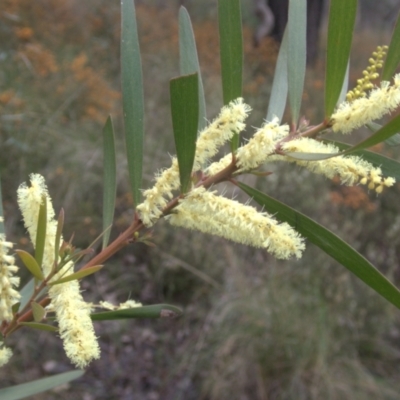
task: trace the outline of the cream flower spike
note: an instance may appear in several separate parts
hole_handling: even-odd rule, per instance
[[[35,245],[36,241],[37,225],[42,196],[46,196],[47,204],[47,216],[46,239],[43,260],[43,272],[46,277],[51,271],[54,261],[54,248],[57,225],[53,222],[55,214],[49,194],[45,182],[44,177],[39,174],[30,174],[31,187],[27,187],[26,183],[21,184],[17,191],[18,199],[18,204],[23,217],[25,226],[27,229],[31,239],[31,242]]]
[[[374,189],[378,193],[382,192],[384,186],[389,187],[395,183],[395,179],[390,177],[383,178],[381,169],[375,167],[370,163],[357,156],[336,156],[325,160],[313,161],[298,160],[290,157],[282,157],[286,161],[293,162],[306,168],[312,172],[325,175],[326,177],[331,178],[338,175],[344,185],[353,185],[358,183],[367,184],[369,189]],[[325,144],[310,138],[302,138],[283,143],[282,150],[289,152],[320,153],[333,154],[339,152],[338,148],[330,144]]]
[[[231,102],[228,105],[223,107],[218,117],[200,133],[196,145],[196,152],[194,166],[193,170],[196,171],[202,168],[212,157],[216,155],[221,146],[230,140],[235,133],[239,133],[244,130],[245,126],[244,122],[248,116],[251,110],[251,107],[244,103],[242,98],[239,98]]]
[[[200,133],[196,145],[196,149],[193,172],[200,170],[207,163],[209,159],[216,155],[220,147],[232,138],[234,134],[242,131],[245,127],[244,122],[252,108],[244,103],[242,98],[238,98],[222,108],[219,116]],[[179,176],[179,169],[177,159],[174,157],[172,161],[172,166],[158,174],[156,181],[153,187],[143,192],[144,200],[137,208],[141,219],[145,226],[150,227],[162,215],[162,210],[173,196],[172,192],[178,189],[180,185]]]
[[[286,223],[279,223],[266,213],[260,213],[253,207],[216,195],[212,192],[206,191],[204,187],[200,187],[193,190],[182,200],[171,215],[167,216],[168,221],[173,225],[200,231],[206,233],[223,237],[232,241],[256,247],[265,248],[277,258],[286,259],[294,256],[300,258],[305,247],[302,236]]]
[[[51,300],[51,307],[55,311],[60,333],[66,354],[75,365],[81,368],[85,366],[92,360],[100,358],[100,351],[90,315],[90,307],[81,296],[78,280],[74,280],[66,283],[50,286],[48,294]],[[54,249],[57,226],[57,222],[54,218],[54,211],[43,176],[36,174],[30,174],[31,186],[22,183],[18,190],[18,203],[32,242],[35,246],[37,230],[37,223],[42,196],[46,196],[47,204],[47,218],[46,235],[43,262],[43,273],[47,277],[52,270],[55,254]],[[73,273],[73,264],[70,262],[63,266],[60,271],[51,279],[55,280]]]
[[[289,128],[287,124],[279,126],[279,118],[275,118],[270,122],[265,123],[261,128],[257,130],[253,137],[249,140],[247,144],[238,148],[236,155],[236,164],[241,172],[251,170],[257,168],[266,162],[269,155],[275,151],[276,143],[288,135],[289,131]],[[228,154],[220,160],[211,164],[206,170],[206,174],[212,176],[224,169],[232,162],[232,155]]]
[[[106,301],[100,301],[99,306],[105,309],[112,310],[116,310],[133,308],[142,307],[142,303],[137,302],[133,300],[126,300],[128,301],[115,305]]]
[[[68,357],[77,367],[82,368],[88,365],[94,359],[100,359],[100,350],[98,342],[96,338],[92,321],[90,317],[91,310],[91,306],[83,300],[80,290],[79,283],[76,279],[65,283],[52,286],[49,291],[49,295],[51,299],[51,304],[55,311],[59,328],[59,332],[63,341],[64,349]],[[63,268],[70,268],[68,264]]]
[[[3,346],[4,347],[0,348],[0,367],[1,367],[6,364],[7,364],[12,355],[13,354],[11,349],[7,347]]]
[[[20,293],[16,290],[14,288],[19,286],[20,278],[13,275],[18,271],[18,267],[15,264],[15,260],[13,256],[8,255],[8,251],[13,247],[12,243],[6,241],[4,234],[0,234],[0,323],[3,321],[9,321],[13,318],[12,306],[18,302],[20,298]]]
[[[358,98],[350,102],[346,101],[340,104],[337,111],[331,117],[333,131],[337,132],[348,133],[355,129],[380,118],[396,109],[400,103],[400,74],[394,75],[394,84],[390,86],[390,83],[385,81],[381,83],[381,87],[373,89],[370,93],[369,96]]]

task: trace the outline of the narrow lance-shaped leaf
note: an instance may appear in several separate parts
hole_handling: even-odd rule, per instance
[[[372,135],[366,139],[360,142],[346,151],[346,153],[354,152],[358,150],[368,148],[384,141],[388,139],[400,131],[400,115],[397,115],[390,121]]]
[[[241,20],[241,9],[240,0],[218,0],[218,16],[219,26],[220,48],[221,70],[222,77],[223,99],[225,105],[237,98],[242,96],[242,80],[243,58],[243,44]],[[239,145],[239,135],[235,134],[231,141],[231,145],[232,151],[236,151]]]
[[[58,218],[56,234],[55,241],[55,263],[58,263],[60,246],[61,244],[62,233],[64,224],[64,211],[62,207],[61,209]]]
[[[22,288],[20,291],[21,298],[20,299],[20,303],[19,310],[21,310],[27,305],[31,298],[34,292],[35,286],[35,279],[30,279]]]
[[[359,156],[366,161],[370,162],[372,164],[376,167],[381,169],[384,176],[388,176],[392,177],[396,179],[396,181],[400,181],[400,162],[394,160],[385,156],[371,151],[365,150],[360,150],[353,153],[355,155]],[[333,145],[337,146],[340,150],[344,151],[352,147],[351,145],[336,141],[324,140],[324,142],[332,143]]]
[[[140,202],[140,191],[142,184],[143,146],[144,124],[144,114],[143,83],[140,50],[137,31],[137,27],[135,9],[133,0],[121,0],[121,20],[122,24],[121,43],[122,92],[125,139],[127,152],[129,177],[131,185],[133,200],[136,207]]]
[[[331,153],[321,153],[291,152],[286,152],[285,155],[292,158],[297,160],[312,161],[316,161],[323,160],[335,157],[339,155],[343,155],[344,153],[345,152]]]
[[[275,215],[278,220],[289,223],[294,229],[313,243],[326,253],[345,267],[384,298],[400,309],[400,291],[379,271],[360,254],[347,243],[345,242],[336,235],[303,214],[261,192],[242,183],[238,183],[239,187],[250,196],[267,211]]]
[[[26,267],[35,278],[41,281],[44,280],[44,277],[40,266],[36,260],[32,255],[27,252],[23,250],[16,250],[16,252],[19,256]]]
[[[182,315],[182,310],[174,306],[166,304],[160,304],[156,305],[146,306],[132,308],[128,309],[122,309],[114,311],[110,311],[95,313],[91,314],[92,320],[100,321],[105,320],[131,319],[138,318],[167,318],[176,317]]]
[[[1,178],[0,179],[0,234],[5,234],[4,220],[3,203],[2,197]]]
[[[346,96],[348,91],[349,77],[350,61],[348,61],[347,65],[343,82],[342,86],[337,103],[337,105],[338,105],[344,101],[346,100]]]
[[[330,5],[328,29],[327,52],[325,87],[325,119],[331,116],[338,101],[345,75],[350,53],[352,38],[356,15],[357,7],[357,0],[332,0]]]
[[[389,81],[394,74],[400,62],[400,54],[399,50],[400,46],[400,11],[396,23],[392,36],[391,43],[390,43],[386,58],[382,72],[382,80]]]
[[[35,258],[39,266],[42,265],[45,246],[46,239],[47,221],[47,196],[43,194],[41,204],[39,209],[39,213],[37,226],[37,230],[35,248]]]
[[[11,308],[13,314],[17,313],[19,311],[21,303],[19,302],[15,303],[14,303]],[[0,342],[1,340],[2,334],[1,336],[0,334]]]
[[[103,265],[98,265],[100,266],[95,266],[89,267],[83,270],[81,270],[77,272],[66,276],[55,281],[52,281],[47,284],[51,285],[55,285],[68,282],[71,281],[81,279],[98,271],[102,268],[103,268]]]
[[[195,73],[170,80],[171,109],[174,135],[178,161],[181,187],[181,192],[186,193],[190,188],[191,178],[196,146],[198,119],[198,74]]]
[[[22,384],[14,386],[7,387],[0,390],[0,398],[3,400],[17,400],[26,398],[31,396],[51,389],[69,382],[80,377],[85,373],[81,370],[75,370],[68,372],[64,373],[37,380],[32,381]]]
[[[20,325],[27,326],[27,327],[43,331],[58,332],[58,328],[55,326],[50,325],[42,323],[34,322],[21,322]]]
[[[180,71],[180,75],[187,75],[198,72],[198,84],[199,106],[198,131],[202,130],[207,126],[206,113],[206,107],[204,91],[197,51],[196,44],[191,22],[190,17],[185,7],[181,6],[179,12],[179,39]]]
[[[46,313],[45,309],[38,303],[36,302],[31,302],[32,313],[34,318],[35,323],[36,322],[40,322],[44,317]]]
[[[297,126],[299,118],[301,103],[303,92],[306,64],[306,56],[307,52],[306,45],[307,6],[307,0],[289,0],[288,27],[288,62],[287,66],[288,72],[289,100],[291,109],[293,126]]]
[[[400,131],[400,115],[398,115],[389,122],[381,128],[375,133],[366,139],[353,146],[342,152],[326,154],[327,153],[310,153],[290,152],[285,154],[295,159],[314,161],[326,159],[334,157],[340,155],[345,155],[357,152],[357,151],[371,147],[386,140],[395,135]]]
[[[112,224],[114,216],[116,193],[116,162],[115,143],[113,123],[111,117],[109,116],[103,129],[103,143],[104,165],[103,212],[103,229],[104,233],[103,238],[102,247],[103,249],[108,245],[110,234],[110,229],[108,229]]]
[[[278,117],[281,121],[285,108],[287,99],[288,87],[288,81],[287,64],[288,60],[287,35],[287,29],[285,29],[278,56],[274,76],[266,120],[271,121],[274,117]]]
[[[396,134],[389,138],[385,140],[385,143],[392,147],[395,147],[400,145],[400,134],[398,133],[396,133]]]
[[[398,133],[395,134],[384,141],[386,144],[392,147],[399,146],[400,144],[400,134]],[[367,127],[374,133],[378,131],[378,130],[382,128],[382,125],[374,122],[371,122],[367,124]]]

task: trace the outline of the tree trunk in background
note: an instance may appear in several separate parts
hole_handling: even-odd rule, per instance
[[[307,62],[312,65],[316,60],[318,52],[319,36],[321,24],[324,0],[307,0]],[[265,0],[274,16],[275,24],[270,35],[280,42],[283,36],[284,30],[286,26],[288,17],[288,0]]]
[[[308,0],[307,3],[307,62],[310,64],[314,64],[316,60],[318,55],[318,51],[320,32],[323,10],[323,6],[324,0]]]

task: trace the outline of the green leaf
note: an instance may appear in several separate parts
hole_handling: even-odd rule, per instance
[[[20,297],[20,302],[19,311],[20,311],[27,305],[31,298],[34,292],[35,287],[35,283],[34,279],[30,279],[24,286],[20,291],[21,299]]]
[[[198,131],[202,130],[207,126],[206,111],[206,107],[204,91],[196,45],[190,17],[185,7],[181,6],[179,12],[179,39],[180,71],[180,75],[188,75],[198,72],[199,111],[198,126]]]
[[[36,302],[31,302],[31,306],[34,319],[35,322],[40,322],[44,317],[46,313],[45,309],[38,303]]]
[[[319,153],[297,152],[289,152],[285,153],[284,152],[285,156],[292,158],[296,160],[305,161],[319,161],[340,156],[343,156],[348,154],[352,148],[353,147],[349,145],[347,148],[348,152],[346,151],[339,152],[335,153]],[[326,140],[325,140],[323,141],[330,142]]]
[[[145,306],[119,310],[103,312],[91,314],[92,320],[100,321],[107,320],[130,319],[139,318],[167,318],[181,316],[182,314],[182,310],[174,306],[169,305],[165,304],[159,304],[157,305]]]
[[[386,144],[392,147],[399,146],[400,144],[400,134],[398,133],[395,134],[384,141]],[[382,125],[374,122],[371,122],[365,125],[372,131],[370,132],[375,132],[382,128]]]
[[[395,147],[400,145],[400,134],[398,133],[396,133],[396,134],[389,138],[385,140],[385,143],[392,147]]]
[[[39,266],[42,265],[45,246],[46,237],[47,223],[47,199],[46,195],[43,195],[41,204],[39,209],[39,213],[37,227],[36,241],[35,248],[35,258]]]
[[[395,117],[375,133],[364,140],[342,152],[334,153],[312,153],[290,152],[284,154],[295,159],[311,161],[323,160],[341,155],[346,155],[351,154],[363,149],[368,148],[385,141],[391,137],[397,134],[400,129],[400,115],[398,115]]]
[[[243,96],[242,95],[242,80],[243,58],[243,44],[241,18],[241,9],[240,0],[218,0],[218,16],[219,26],[220,48],[221,70],[222,79],[223,97],[224,104],[226,105],[231,101]],[[239,145],[239,135],[235,134],[231,141],[231,145],[232,151],[236,151]]]
[[[349,77],[350,62],[348,61],[347,65],[343,82],[342,86],[337,103],[337,105],[338,105],[344,101],[346,100],[346,96],[348,91]]]
[[[81,369],[72,371],[29,382],[27,383],[0,389],[0,396],[1,400],[17,400],[29,397],[56,387],[62,385],[80,377],[85,373]]]
[[[4,218],[3,206],[1,182],[1,178],[0,181],[0,218],[0,234],[5,234],[5,229],[4,222],[3,218]]]
[[[352,38],[356,15],[357,7],[357,0],[335,0],[330,2],[329,20],[328,27],[327,52],[325,87],[325,118],[329,119],[333,112],[338,101],[345,75],[350,53]]]
[[[266,120],[271,121],[274,117],[278,117],[281,121],[285,108],[287,99],[288,87],[288,79],[287,64],[288,56],[287,29],[285,29],[278,56],[273,81],[269,103]]]
[[[109,116],[103,129],[103,143],[104,165],[104,171],[103,214],[103,229],[104,233],[103,238],[102,247],[103,249],[108,245],[111,230],[109,228],[112,224],[114,216],[116,193],[116,160],[115,143],[113,123],[111,117]]]
[[[288,58],[287,62],[289,99],[292,116],[292,124],[296,127],[299,118],[301,103],[303,92],[306,64],[306,55],[307,51],[306,46],[307,5],[307,0],[289,0],[288,23]]]
[[[191,183],[191,177],[195,154],[196,146],[199,107],[198,84],[198,73],[184,76],[173,79],[170,82],[171,110],[175,143],[177,154],[180,175],[181,193],[185,193],[190,189]]]
[[[11,308],[12,309],[12,313],[15,314],[19,311],[21,303],[19,302],[15,303],[14,303]],[[0,335],[0,339],[1,341],[1,337]]]
[[[45,280],[44,279],[44,276],[42,272],[41,268],[37,261],[32,255],[27,252],[23,250],[16,250],[16,252],[19,256],[26,267],[35,278],[41,281]],[[22,299],[21,302],[22,304]]]
[[[387,54],[384,66],[382,72],[382,80],[389,81],[393,76],[400,62],[400,54],[399,50],[400,46],[400,12],[393,32],[391,42]]]
[[[390,121],[381,128],[375,133],[364,140],[360,142],[346,151],[347,154],[354,152],[358,150],[368,148],[384,141],[388,139],[400,131],[400,115],[397,115]]]
[[[365,283],[387,300],[398,308],[400,308],[400,291],[379,271],[360,254],[348,244],[330,231],[303,214],[257,190],[242,183],[238,183],[239,187],[250,196],[268,212],[275,215],[278,220],[289,223],[295,230],[308,239],[326,253],[345,267]]]
[[[323,160],[338,156],[344,154],[339,152],[337,153],[316,153],[296,152],[286,152],[285,155],[294,159],[304,161],[316,161]]]
[[[400,181],[400,162],[394,160],[383,155],[373,152],[366,150],[360,150],[353,153],[353,155],[359,156],[363,159],[369,162],[375,166],[381,168],[383,175],[393,177],[398,181]],[[351,147],[351,145],[336,141],[324,140],[326,142],[331,143],[336,146],[343,151]]]
[[[135,206],[140,203],[142,182],[143,150],[144,119],[143,83],[140,50],[137,31],[136,15],[133,0],[121,0],[121,20],[122,24],[121,43],[121,63],[123,112],[125,129],[125,137],[127,153],[129,177],[131,185],[133,200]]]
[[[55,241],[55,263],[58,263],[60,246],[62,234],[64,223],[64,211],[62,207],[61,209],[58,217],[56,234]]]
[[[284,153],[288,156],[296,160],[307,161],[318,161],[340,156],[345,156],[350,153],[361,157],[372,164],[377,168],[381,168],[383,175],[390,176],[399,179],[400,177],[400,163],[394,160],[374,152],[365,150],[349,151],[354,147],[344,143],[334,141],[324,140],[324,142],[331,143],[337,146],[343,152],[333,153],[308,153],[294,152]]]
[[[35,329],[43,331],[58,332],[58,328],[54,326],[46,324],[34,322],[21,322],[18,324],[25,326]]]
[[[99,265],[97,266],[92,266],[69,275],[55,281],[52,281],[47,284],[49,285],[55,285],[63,283],[81,279],[98,271],[103,268],[103,265]]]

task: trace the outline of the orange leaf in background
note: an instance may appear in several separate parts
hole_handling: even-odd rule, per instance
[[[34,33],[32,29],[28,27],[25,27],[21,28],[16,28],[15,30],[15,34],[18,39],[26,41],[30,40],[32,38],[33,34]]]

